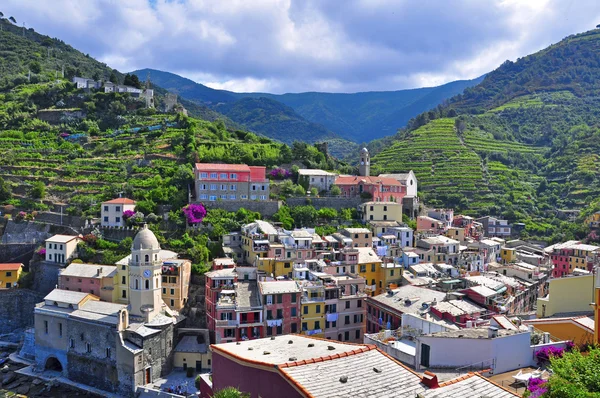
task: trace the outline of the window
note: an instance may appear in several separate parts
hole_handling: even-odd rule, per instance
[[[104,206],[104,211],[108,212],[109,210],[109,206]]]
[[[267,310],[267,316],[266,314],[267,320],[272,320],[273,318],[272,314],[272,310]]]
[[[69,346],[71,349],[74,348],[74,339],[70,338],[69,341]]]
[[[296,323],[292,323],[291,326],[291,333],[297,333],[297,325]]]
[[[200,199],[204,200],[208,199],[208,195],[205,194],[201,194],[200,197]]]
[[[123,290],[122,293],[122,298],[127,298],[126,291],[127,290]]]
[[[316,313],[320,313],[321,311],[321,307],[322,306],[318,305],[316,307]]]
[[[166,295],[167,291],[166,293],[166,288],[163,287],[162,290],[162,294]]]
[[[344,340],[347,341],[349,340],[349,331],[345,331],[344,336]]]
[[[116,212],[120,212],[121,211],[121,207],[120,206],[116,206],[115,208]]]
[[[227,199],[227,195],[220,195],[220,199],[225,200]]]
[[[209,176],[208,175],[206,172],[201,172],[200,174],[200,178],[205,179]]]
[[[12,276],[12,272],[8,271],[6,273],[6,277],[11,277]]]
[[[48,321],[44,321],[44,328],[45,334],[48,334]]]
[[[360,265],[360,272],[362,273],[366,273],[366,265]]]
[[[345,304],[345,308],[348,309],[350,308],[350,301],[346,301]]]
[[[252,185],[252,191],[256,191],[256,185]]]
[[[265,191],[266,189],[266,185],[262,185],[261,188],[262,191]]]
[[[170,301],[170,305],[172,308],[175,304],[174,300],[172,298]]]
[[[384,206],[383,209],[385,211],[387,211],[387,206]]]
[[[226,173],[220,173],[220,179],[227,179],[228,174]]]
[[[86,343],[86,351],[87,353],[91,353],[92,350],[91,345],[90,343]]]
[[[283,309],[277,309],[277,318],[275,319],[283,319]]]
[[[250,198],[252,200],[256,200],[257,196],[255,195],[251,195]]]
[[[236,195],[229,195],[229,199],[232,200],[236,200]]]
[[[350,317],[351,316],[347,315],[345,317],[345,323],[343,324],[347,325],[350,324]]]
[[[360,330],[357,329],[355,332],[355,339],[360,339]]]
[[[111,356],[111,350],[110,348],[106,348],[106,358],[110,358]]]
[[[235,179],[233,180],[237,179],[237,174],[235,173],[231,173],[230,175],[230,179]]]
[[[217,184],[210,184],[210,190],[216,190],[217,188]]]
[[[206,190],[208,189],[208,185],[206,184],[201,184],[200,187],[201,190]]]
[[[175,289],[171,288],[173,289],[170,289],[170,293],[173,297],[175,294]]]
[[[269,305],[273,304],[273,296],[271,295],[267,295],[266,298],[267,305]]]
[[[281,304],[283,300],[283,295],[281,294],[277,294],[276,297],[276,302],[279,304]]]
[[[226,191],[227,189],[227,185],[225,184],[221,184],[220,186],[220,190],[222,191]]]
[[[358,323],[359,321],[359,316],[360,315],[356,314],[354,316],[354,323]]]
[[[230,186],[230,190],[232,191],[236,191],[237,189],[237,185],[233,184],[231,185]]]
[[[303,309],[303,314],[306,315],[308,314],[308,306],[304,306]]]
[[[376,268],[375,264],[371,264],[371,272],[375,272],[375,268]]]
[[[148,290],[149,290],[150,286],[149,285],[149,280],[146,280],[145,283],[145,289]]]
[[[296,303],[297,301],[297,296],[296,294],[292,294],[291,297],[291,301],[292,303]]]
[[[315,321],[315,329],[320,329],[320,321]]]
[[[308,322],[302,322],[302,329],[303,331],[307,331],[308,330],[307,323]]]
[[[210,197],[209,195],[209,200],[212,201],[216,201],[216,197],[217,198],[215,195],[211,195]]]
[[[297,315],[297,309],[296,307],[292,307],[291,310],[291,315],[292,317],[296,317]]]
[[[260,195],[259,199],[262,200],[266,200],[266,195]]]
[[[104,222],[109,222],[109,218],[110,217],[106,216],[103,218]]]
[[[121,221],[121,217],[115,217],[115,222],[120,223]]]
[[[362,307],[362,300],[357,300],[357,307],[360,308]]]
[[[217,178],[217,174],[215,171],[214,173],[210,173],[210,177],[211,179],[215,179]]]

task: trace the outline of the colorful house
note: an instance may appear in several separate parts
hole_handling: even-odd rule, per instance
[[[556,314],[569,313],[577,312],[582,313],[591,312],[590,303],[595,302],[594,291],[594,275],[573,276],[573,275],[568,277],[548,279],[548,284],[549,294],[542,298],[537,298],[537,314],[538,318],[552,317]]]
[[[194,168],[196,195],[196,200],[200,201],[233,200],[268,200],[270,183],[266,176],[266,167],[260,166],[250,166],[243,164],[222,164],[196,163]]]
[[[260,281],[258,283],[260,292],[264,306],[264,312],[263,316],[266,323],[266,336],[273,336],[285,334],[296,333],[300,330],[299,325],[301,315],[301,289],[295,281]]]
[[[553,336],[561,340],[569,340],[574,342],[576,346],[583,346],[589,344],[593,344],[594,340],[594,319],[588,316],[576,316],[574,317],[565,317],[549,318],[525,320],[523,322],[524,325],[531,325],[536,329],[542,332],[548,333]]]
[[[101,226],[106,227],[118,227],[126,225],[122,214],[126,211],[135,211],[136,201],[126,198],[116,198],[109,201],[102,202],[101,207]]]
[[[58,288],[64,290],[87,293],[99,297],[102,301],[113,302],[117,302],[119,290],[117,275],[117,266],[86,264],[73,263],[59,271],[58,284]],[[127,284],[123,287],[127,288]]]
[[[22,272],[23,267],[23,263],[2,263],[0,266],[0,288],[4,288],[8,289],[17,287],[17,283]]]
[[[307,336],[324,337],[325,319],[325,288],[322,282],[317,282],[303,281],[301,286],[302,286],[303,293],[301,301],[301,334]]]
[[[360,205],[360,211],[362,222],[373,221],[395,221],[401,223],[402,221],[402,204],[399,202],[382,202],[370,201]]]
[[[46,240],[46,261],[62,264],[65,264],[77,255],[77,244],[83,240],[79,236],[63,235],[58,234],[51,237]]]
[[[406,187],[396,179],[388,177],[358,176],[341,175],[335,180],[335,185],[339,187],[341,191],[341,196],[350,198],[354,197],[358,197],[362,195],[368,195],[376,202],[391,202],[402,203],[402,199],[406,194]]]

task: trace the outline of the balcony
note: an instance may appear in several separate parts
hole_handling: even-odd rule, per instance
[[[240,321],[237,327],[241,328],[252,327],[260,327],[264,326],[264,322],[262,322],[255,320],[251,320],[253,321]]]
[[[313,329],[311,330],[303,330],[303,332],[304,334],[309,336],[323,333],[322,329]]]
[[[376,285],[365,285],[365,290],[375,291],[376,289]]]
[[[302,297],[301,300],[302,303],[321,302],[323,302],[325,301],[325,297],[321,296],[318,297]]]
[[[256,252],[266,252],[269,250],[269,246],[267,245],[254,245],[253,247],[253,251]]]
[[[237,327],[239,324],[240,323],[236,320],[216,320],[216,326],[219,327]]]

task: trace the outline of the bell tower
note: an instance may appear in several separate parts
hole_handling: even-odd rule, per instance
[[[161,249],[157,239],[153,232],[145,224],[136,235],[133,241],[131,251],[131,258],[129,264],[129,277],[130,313],[131,315],[144,318],[147,322],[152,320],[155,316],[161,312],[163,302],[161,294],[162,261],[159,255]]]
[[[361,176],[370,176],[370,156],[368,151],[367,148],[363,148],[360,152],[359,174]]]

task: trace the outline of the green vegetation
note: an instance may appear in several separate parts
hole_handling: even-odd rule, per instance
[[[550,360],[553,373],[549,380],[544,386],[548,390],[540,397],[549,398],[576,397],[600,397],[600,348],[592,348],[586,355],[582,355],[579,351],[567,352],[561,358],[553,357]]]
[[[595,30],[579,35],[571,36],[547,49],[520,59],[514,63],[508,61],[485,77],[482,83],[449,100],[448,104],[421,114],[410,121],[408,127],[392,137],[368,144],[373,154],[373,172],[401,172],[413,169],[420,183],[419,187],[427,204],[449,206],[470,215],[492,215],[527,224],[524,237],[536,237],[551,241],[567,238],[584,238],[583,215],[575,226],[556,218],[556,209],[586,209],[600,194],[600,100],[598,96],[600,92],[600,30]]]

